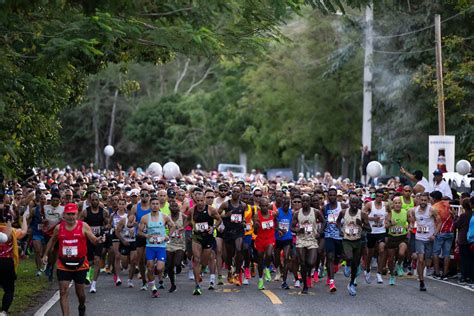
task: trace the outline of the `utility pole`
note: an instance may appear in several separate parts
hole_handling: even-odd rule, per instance
[[[438,109],[438,121],[439,135],[443,136],[446,135],[445,126],[445,117],[444,102],[443,79],[442,51],[441,40],[441,24],[440,15],[436,13],[435,18],[435,39],[436,47],[435,45],[436,57],[436,65],[437,87]]]
[[[363,114],[362,137],[362,146],[368,146],[368,150],[371,151],[372,121],[371,123],[372,101],[372,84],[373,44],[373,9],[369,4],[365,11],[365,56],[364,61],[363,96]]]

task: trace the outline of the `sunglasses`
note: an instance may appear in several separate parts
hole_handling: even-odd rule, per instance
[[[139,196],[144,197],[149,197],[149,194],[142,194]]]
[[[254,197],[262,197],[262,195],[254,195]]]
[[[213,196],[210,196],[206,197],[206,199],[214,199],[214,197]]]
[[[404,192],[411,192],[411,190],[404,190]]]
[[[302,203],[302,201],[294,201],[291,203]]]

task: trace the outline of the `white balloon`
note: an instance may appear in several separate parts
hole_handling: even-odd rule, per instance
[[[381,175],[382,171],[383,168],[381,163],[377,161],[372,161],[370,162],[369,162],[366,169],[367,173],[367,175],[371,177],[371,178],[375,178]]]
[[[180,177],[181,175],[180,169],[178,165],[174,162],[167,162],[163,167],[163,172],[164,176],[168,179]]]
[[[153,177],[157,177],[162,176],[163,172],[163,169],[161,165],[157,162],[153,162],[148,166],[147,171],[147,173]]]
[[[6,243],[8,241],[8,237],[5,233],[1,232],[0,233],[0,244]]]
[[[107,145],[104,149],[104,154],[107,156],[112,156],[114,153],[114,147],[111,145]]]
[[[460,173],[459,174],[464,176],[464,175],[468,174],[471,170],[471,164],[469,161],[465,160],[459,160],[456,164],[456,172]]]

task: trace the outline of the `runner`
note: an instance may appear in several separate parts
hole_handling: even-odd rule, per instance
[[[48,261],[48,255],[57,242],[59,246],[58,250],[57,271],[57,276],[59,284],[61,310],[63,315],[69,315],[69,307],[68,296],[70,282],[74,280],[74,285],[79,304],[78,309],[80,315],[85,315],[86,308],[85,304],[86,298],[84,289],[84,285],[89,265],[87,258],[87,240],[91,241],[93,245],[104,242],[103,237],[96,238],[92,232],[88,224],[78,219],[78,210],[77,205],[73,203],[69,203],[64,208],[64,221],[55,227],[54,231],[46,247],[45,255],[42,260],[45,265]]]
[[[293,245],[293,236],[291,231],[292,215],[292,211],[290,207],[290,198],[285,196],[282,199],[282,206],[277,210],[276,217],[276,222],[275,239],[276,239],[274,255],[274,264],[277,269],[281,266],[280,271],[282,271],[283,280],[282,281],[281,288],[286,290],[290,289],[287,283],[287,278],[290,261],[290,252]],[[281,253],[283,250],[283,264],[281,261]],[[278,195],[276,198],[279,199]]]
[[[420,291],[426,291],[426,287],[424,283],[424,272],[425,266],[430,266],[433,250],[433,242],[439,226],[441,224],[439,216],[437,213],[436,209],[432,208],[428,203],[429,199],[429,193],[425,192],[420,194],[420,205],[410,210],[409,215],[409,221],[417,227],[416,234],[417,271],[420,284]]]
[[[242,285],[242,275],[241,271],[243,255],[242,255],[244,231],[245,227],[244,218],[244,212],[247,206],[240,200],[242,189],[238,186],[233,186],[231,193],[231,199],[221,204],[219,209],[219,213],[224,224],[224,243],[226,250],[226,262],[229,270],[228,273],[228,282],[233,283],[238,286]],[[232,274],[232,266],[234,267],[234,276]],[[233,265],[233,259],[235,264],[234,266]]]
[[[432,200],[432,207],[438,212],[440,219],[440,227],[437,227],[437,232],[433,246],[433,259],[435,272],[433,275],[434,278],[446,280],[448,279],[448,273],[450,268],[451,254],[451,250],[454,238],[454,217],[456,214],[452,210],[448,200],[443,200],[443,194],[439,191],[434,191],[429,194]],[[444,257],[443,264],[443,273],[440,272],[440,256]]]
[[[166,247],[167,256],[167,265],[168,271],[167,273],[170,280],[171,286],[169,292],[171,293],[176,291],[175,278],[175,268],[178,275],[181,271],[181,264],[184,257],[185,251],[185,228],[188,224],[188,220],[186,216],[180,212],[179,204],[175,201],[170,201],[169,206],[171,219],[175,225],[174,233],[170,235],[170,239]]]
[[[324,271],[325,253],[324,249],[325,245],[324,240],[324,233],[321,233],[318,239],[318,245],[316,261],[315,266],[315,270],[313,276],[314,282],[317,283],[319,282],[320,266],[322,263],[321,276],[323,278]],[[325,226],[324,217],[321,210],[324,205],[324,200],[321,199],[322,192],[315,191],[311,198],[311,207],[321,214],[321,217],[317,218],[317,231],[321,231]],[[324,219],[320,222],[320,218]]]
[[[142,281],[142,285],[141,290],[147,291],[147,284],[145,271],[146,258],[145,249],[146,243],[146,239],[138,234],[138,228],[137,230],[136,243],[138,267]],[[137,223],[140,223],[142,218],[143,217],[151,212],[150,200],[150,196],[149,192],[147,188],[143,188],[140,192],[140,202],[133,206],[132,212],[135,216]]]
[[[34,207],[33,211],[29,212],[29,216],[28,221],[31,228],[32,240],[33,247],[35,254],[35,261],[37,270],[36,275],[38,277],[42,275],[42,260],[44,248],[43,223],[44,218],[45,214],[44,207],[47,203],[46,196],[40,192],[40,199],[39,204]]]
[[[376,276],[378,284],[383,284],[382,271],[385,266],[386,261],[385,248],[386,231],[385,224],[385,219],[388,209],[387,203],[383,202],[384,193],[382,189],[377,189],[375,193],[375,200],[365,205],[364,212],[368,214],[371,228],[371,232],[367,234],[367,246],[368,250],[366,260],[365,258],[366,266],[365,280],[369,285],[371,282],[371,261],[376,249],[378,254],[377,263],[377,272]]]
[[[253,254],[254,240],[257,236],[254,234],[253,221],[254,214],[256,213],[257,207],[249,204],[250,193],[245,190],[242,194],[242,200],[246,205],[244,216],[245,222],[245,230],[243,242],[244,273],[243,284],[245,285],[249,285],[249,281],[252,276],[250,266],[254,258]]]
[[[170,234],[173,234],[175,226],[170,217],[161,213],[159,207],[159,201],[157,197],[152,197],[150,201],[151,205],[151,212],[141,218],[139,226],[139,235],[146,238],[146,249],[147,271],[147,275],[148,283],[151,287],[152,297],[156,298],[159,297],[156,285],[155,284],[155,270],[158,275],[160,288],[164,288],[163,285],[162,274],[165,268],[166,256],[166,241],[170,240],[166,233],[166,227],[170,228]],[[156,264],[156,270],[155,267],[155,260]]]
[[[394,197],[392,204],[392,210],[387,215],[385,221],[385,226],[388,231],[388,237],[386,246],[388,254],[388,265],[390,273],[389,285],[395,285],[395,278],[396,274],[402,277],[404,273],[403,268],[403,261],[407,252],[408,244],[407,234],[408,232],[408,214],[407,210],[402,208],[402,201],[401,197]]]
[[[218,277],[217,284],[219,285],[223,285],[222,269],[222,265],[225,252],[224,245],[223,234],[224,226],[222,222],[221,225],[217,228],[216,233],[216,264]],[[213,204],[216,209],[219,209],[221,205],[225,202],[229,200],[228,194],[228,188],[226,184],[222,183],[218,187],[218,196],[214,200],[214,204]]]
[[[57,226],[63,217],[64,207],[59,205],[61,196],[60,196],[59,192],[56,191],[51,194],[51,205],[44,205],[44,220],[42,225],[45,245],[47,244],[51,238],[54,232],[55,227]],[[51,250],[50,253],[45,252],[49,259],[45,271],[46,276],[48,276],[50,282],[53,280],[53,275],[55,262],[57,257],[57,253]],[[57,249],[57,245],[55,245],[55,249]]]
[[[121,266],[120,261],[121,261],[120,246],[120,239],[115,231],[119,223],[123,220],[128,216],[126,212],[126,200],[123,198],[119,198],[118,203],[118,210],[111,214],[109,221],[110,231],[110,236],[112,244],[112,248],[114,256],[113,265],[114,278],[114,282],[116,286],[120,286],[122,283],[119,274],[121,270]]]
[[[125,270],[128,265],[128,276],[127,285],[130,289],[134,287],[133,278],[137,264],[136,237],[136,233],[138,225],[134,214],[129,214],[122,218],[115,229],[116,236],[120,241],[119,251],[121,255],[122,266]]]
[[[90,226],[93,234],[98,237],[106,233],[109,227],[109,216],[108,211],[101,207],[100,206],[99,195],[95,192],[90,193],[90,206],[84,209],[81,214],[80,219],[82,220]],[[96,293],[96,284],[99,276],[100,266],[100,261],[104,254],[104,249],[102,244],[94,245],[88,241],[87,245],[88,251],[88,260],[93,266],[90,268],[86,279],[86,283],[91,281],[90,293]]]
[[[264,266],[269,275],[269,267],[272,259],[273,249],[275,242],[275,232],[274,228],[276,225],[274,216],[269,210],[269,202],[267,198],[263,197],[259,199],[260,205],[259,211],[254,216],[253,223],[254,221],[254,229],[256,232],[257,236],[255,240],[255,248],[257,252],[258,264],[258,273],[259,277],[258,286],[259,290],[265,290],[263,276]]]
[[[196,205],[191,208],[189,212],[189,216],[192,220],[193,231],[192,238],[193,267],[195,284],[193,295],[201,295],[202,291],[200,287],[200,282],[202,281],[201,272],[201,265],[207,265],[211,256],[211,252],[212,248],[215,248],[215,239],[213,235],[214,229],[220,225],[221,219],[217,210],[205,203],[204,194],[197,190],[194,194]],[[215,283],[215,274],[210,274],[210,285]],[[210,286],[209,289],[211,290],[214,288]]]
[[[337,225],[341,230],[343,237],[342,243],[346,262],[346,266],[350,266],[351,273],[350,277],[350,281],[347,287],[348,291],[351,296],[355,296],[357,294],[355,280],[357,276],[361,258],[362,250],[362,231],[365,230],[370,231],[371,229],[369,222],[367,213],[361,211],[360,206],[360,199],[356,197],[352,197],[350,200],[350,206],[349,210],[343,210],[338,214]],[[342,220],[344,221],[342,225]]]

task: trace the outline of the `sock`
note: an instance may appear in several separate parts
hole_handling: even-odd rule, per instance
[[[210,282],[215,282],[215,274],[211,274],[210,277]]]

